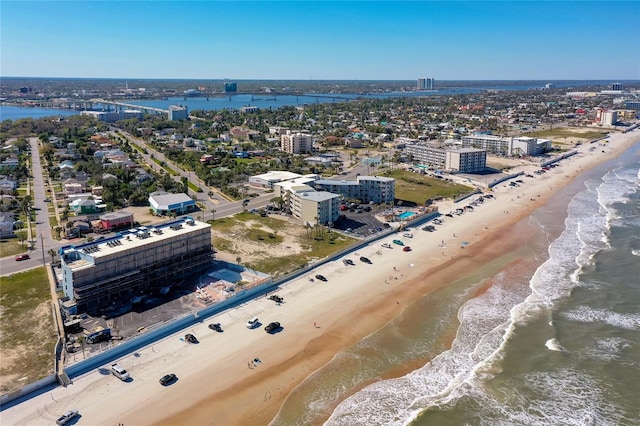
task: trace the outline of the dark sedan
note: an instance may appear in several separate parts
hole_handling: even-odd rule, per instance
[[[173,383],[177,380],[177,376],[174,374],[168,374],[164,376],[159,381],[161,385],[166,386]]]
[[[265,327],[265,331],[270,334],[274,333],[275,332],[281,328],[281,326],[279,322],[272,322]]]
[[[326,282],[328,281],[327,278],[322,275],[318,274],[314,276],[316,277],[315,278],[321,281]]]

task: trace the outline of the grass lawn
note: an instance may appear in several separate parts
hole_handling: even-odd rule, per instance
[[[55,227],[59,226],[58,225],[58,222],[55,216],[55,215],[53,216],[49,216],[49,218],[50,226]]]
[[[153,161],[161,167],[172,176],[177,176],[178,174],[176,171],[165,165],[167,164],[155,158],[151,158],[152,160]]]
[[[18,238],[10,238],[6,239],[0,239],[0,257],[12,256],[21,253],[25,252],[27,249],[27,245],[20,242]]]
[[[395,193],[395,198],[401,200],[413,202],[419,205],[423,206],[427,200],[440,197],[449,198],[455,198],[463,194],[473,192],[473,188],[463,185],[448,182],[443,179],[438,179],[403,170],[395,170],[384,173],[384,176],[396,178]]]
[[[219,218],[212,222],[212,226],[216,231],[229,232],[232,227],[236,225],[243,224],[248,221],[253,221],[258,222],[253,227],[258,227],[265,226],[276,231],[283,230],[288,223],[268,217],[262,217],[253,213],[243,212],[230,217]]]
[[[191,182],[189,181],[188,180],[187,184],[189,188],[195,192],[202,192],[202,189]]]
[[[300,243],[305,247],[306,251],[296,254],[289,254],[279,257],[269,256],[254,262],[249,262],[245,265],[256,270],[277,276],[290,272],[292,272],[305,266],[311,261],[324,258],[338,251],[345,249],[354,243],[357,240],[335,233],[331,233],[325,232],[323,236],[309,238],[306,234],[300,237]]]
[[[0,286],[0,308],[2,312],[2,320],[0,324],[0,349],[3,359],[0,365],[0,391],[4,393],[9,392],[27,384],[34,382],[52,373],[53,369],[53,354],[57,336],[52,316],[48,278],[44,266],[7,277],[3,277]]]
[[[216,235],[213,239],[214,250],[237,255],[242,259],[243,255],[234,249],[236,241],[241,241],[247,243],[255,242],[255,248],[250,255],[257,260],[244,260],[242,264],[256,270],[276,276],[285,274],[301,268],[312,261],[326,257],[353,244],[356,240],[337,233],[326,232],[318,233],[314,230],[305,233],[303,227],[280,220],[249,213],[239,213],[232,217],[226,217],[209,222],[216,233],[222,233],[224,237]],[[287,237],[297,238],[297,242],[304,250],[300,253],[279,250]],[[274,232],[264,231],[262,227],[267,227]],[[245,226],[248,221],[252,221],[251,226]],[[286,232],[295,228],[294,234]]]
[[[526,136],[539,138],[554,139],[568,137],[575,138],[579,138],[589,140],[597,139],[601,137],[606,136],[609,132],[606,131],[590,130],[581,131],[563,128],[559,128],[557,129],[549,129],[532,132],[526,134]]]

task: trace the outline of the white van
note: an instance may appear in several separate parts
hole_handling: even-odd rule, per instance
[[[129,374],[123,367],[116,363],[111,366],[111,371],[113,375],[117,377],[121,380],[123,381],[127,381],[128,380],[130,376]]]
[[[259,319],[256,317],[254,317],[247,322],[247,328],[252,329],[258,327],[260,324]]]

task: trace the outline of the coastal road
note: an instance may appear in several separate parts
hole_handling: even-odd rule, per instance
[[[31,190],[32,202],[32,209],[35,215],[35,226],[31,235],[31,239],[28,243],[32,249],[27,251],[31,258],[23,261],[16,261],[14,256],[3,258],[0,262],[0,275],[7,275],[45,265],[47,261],[51,261],[51,257],[48,253],[51,249],[56,250],[64,244],[52,238],[51,227],[49,220],[48,205],[44,200],[47,196],[44,183],[43,172],[39,154],[38,139],[32,136],[29,140],[31,151],[31,173],[33,177]]]
[[[183,177],[193,184],[200,188],[202,192],[193,191],[190,187],[190,194],[196,198],[197,202],[203,206],[202,219],[206,220],[211,217],[212,210],[215,210],[215,218],[230,216],[240,212],[245,208],[242,200],[238,201],[228,201],[225,195],[221,193],[217,188],[208,186],[196,176],[194,172],[184,170],[177,164],[149,145],[143,140],[136,138],[120,129],[117,129],[119,133],[132,143],[134,143],[147,151],[147,154],[141,152],[137,152],[151,168],[159,173],[163,173],[166,171],[151,158],[164,162],[167,166],[179,174],[172,178],[179,183]],[[250,200],[246,207],[247,210],[264,208],[275,195],[268,193],[253,197],[247,198]],[[111,134],[115,136],[115,130],[112,130]],[[211,197],[207,194],[214,193]]]

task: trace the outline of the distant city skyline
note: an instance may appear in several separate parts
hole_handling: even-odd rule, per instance
[[[640,2],[632,1],[440,2],[436,1],[394,2],[283,1],[279,2],[215,1],[174,2],[170,1],[0,1],[0,76],[95,78],[184,79],[365,80],[415,80],[432,77],[437,81],[460,80],[640,80]]]

